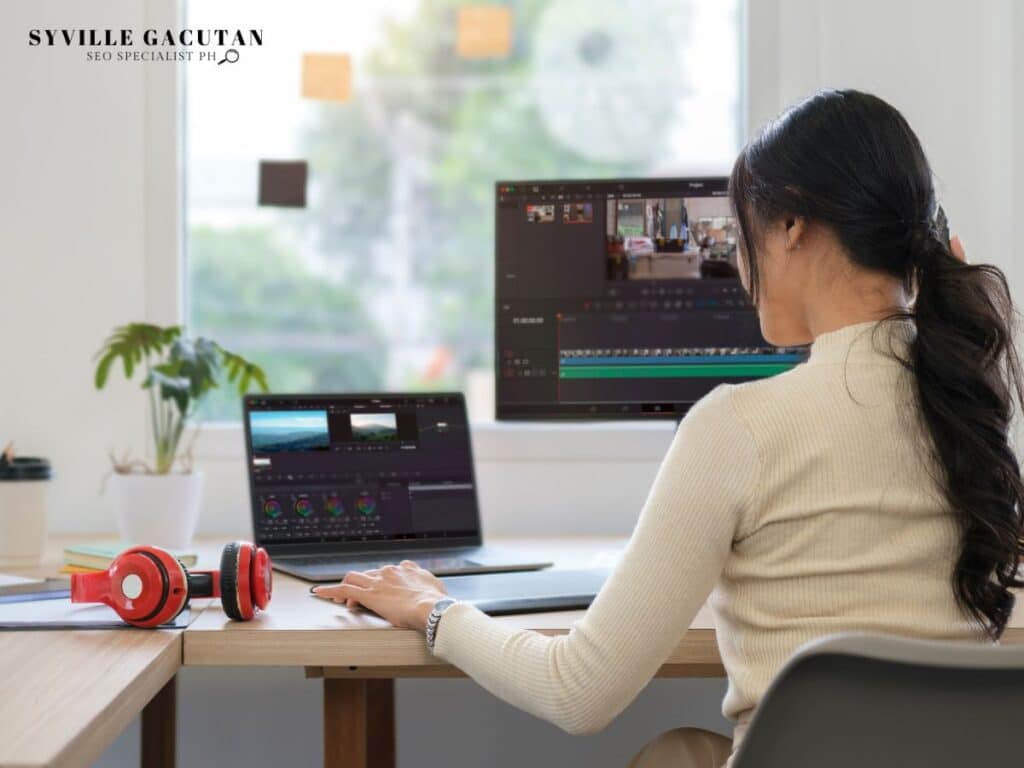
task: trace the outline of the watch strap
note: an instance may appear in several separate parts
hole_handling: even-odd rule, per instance
[[[425,638],[428,649],[433,652],[436,639],[437,629],[441,618],[445,611],[455,603],[455,599],[448,597],[444,597],[436,601],[428,617],[425,630]]]

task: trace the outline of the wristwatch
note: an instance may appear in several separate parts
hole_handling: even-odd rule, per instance
[[[455,603],[455,599],[449,597],[445,597],[436,601],[428,618],[426,624],[425,633],[426,643],[429,650],[433,652],[436,636],[437,628],[441,618],[445,611]]]

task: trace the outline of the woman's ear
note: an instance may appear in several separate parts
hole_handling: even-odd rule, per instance
[[[786,239],[786,248],[789,252],[800,248],[807,229],[807,222],[805,218],[801,216],[787,216],[784,220],[785,233]]]

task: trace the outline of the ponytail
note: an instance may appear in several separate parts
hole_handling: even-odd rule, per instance
[[[898,110],[875,96],[850,89],[819,92],[768,124],[741,152],[732,171],[730,194],[745,247],[750,294],[757,302],[759,277],[756,237],[765,223],[795,213],[832,229],[853,265],[900,279],[917,296],[913,308],[890,316],[890,321],[915,320],[916,334],[902,363],[914,374],[921,416],[930,440],[936,475],[949,509],[961,529],[960,547],[951,582],[953,593],[964,614],[981,624],[993,639],[1001,636],[1014,606],[1013,588],[1024,585],[1017,575],[1024,538],[1024,492],[1018,462],[1010,446],[1009,431],[1014,406],[1024,401],[1020,369],[1013,338],[1014,311],[1005,276],[996,266],[964,264],[953,255],[934,220],[937,208],[931,170],[917,137]]]
[[[1020,371],[1013,341],[1013,306],[1005,276],[992,265],[972,265],[961,262],[931,229],[912,239],[911,252],[917,295],[913,310],[917,333],[906,364],[914,372],[920,411],[931,438],[933,454],[943,474],[939,479],[961,531],[961,547],[952,578],[954,594],[961,608],[984,626],[994,640],[1003,633],[1014,605],[1012,588],[1024,586],[1017,574],[1024,528],[1020,511],[1024,508],[1024,491],[1018,462],[1008,442],[1013,402],[1022,400]]]

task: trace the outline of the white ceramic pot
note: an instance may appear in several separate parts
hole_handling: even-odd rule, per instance
[[[125,542],[142,545],[154,545],[177,550],[190,549],[197,525],[202,494],[203,476],[200,471],[184,474],[150,475],[142,474],[112,474],[109,487],[113,497],[120,536]]]

